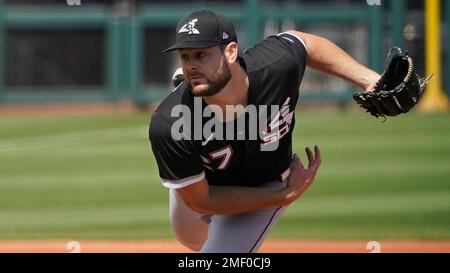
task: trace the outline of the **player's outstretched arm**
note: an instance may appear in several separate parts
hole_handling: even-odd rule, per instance
[[[299,198],[309,187],[313,183],[318,169],[321,163],[320,149],[316,146],[314,155],[309,148],[305,149],[308,156],[309,164],[308,169],[304,168],[297,156],[294,156],[291,166],[291,173],[288,179],[288,185],[284,188],[268,188],[260,187],[256,188],[232,186],[209,186],[206,178],[199,182],[194,184],[177,190],[177,192],[191,209],[200,213],[207,214],[229,214],[240,213],[262,209],[287,205]]]
[[[286,31],[298,37],[305,42],[308,54],[307,57],[307,66],[331,75],[339,77],[360,88],[367,91],[371,91],[380,77],[378,73],[361,64],[334,43],[322,37],[306,33],[292,30]]]

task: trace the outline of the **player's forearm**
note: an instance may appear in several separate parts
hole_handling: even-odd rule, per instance
[[[304,40],[306,38],[308,50],[307,65],[312,68],[341,78],[347,81],[353,85],[365,90],[369,89],[371,85],[379,79],[380,75],[374,71],[361,64],[331,41],[321,37],[309,34],[304,34]]]
[[[258,188],[242,187],[220,186],[209,186],[209,197],[207,202],[204,207],[210,214],[231,214],[240,213],[285,205],[287,204],[287,194],[285,188]]]

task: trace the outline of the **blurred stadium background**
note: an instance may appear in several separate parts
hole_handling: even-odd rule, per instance
[[[277,0],[180,1],[174,0],[0,0],[0,241],[47,239],[81,240],[85,239],[112,240],[174,239],[168,220],[167,190],[160,185],[156,165],[147,138],[150,111],[171,89],[170,78],[178,63],[176,54],[161,54],[162,49],[173,43],[176,23],[183,15],[200,8],[207,8],[226,14],[236,25],[241,49],[251,46],[267,35],[294,28],[329,38],[361,62],[380,72],[389,48],[396,46],[407,49],[414,58],[419,75],[434,73],[432,110],[444,110],[437,113],[414,112],[382,123],[358,110],[351,100],[352,87],[343,81],[308,70],[302,83],[294,146],[296,151],[302,151],[304,146],[319,144],[324,152],[324,163],[316,185],[298,202],[292,206],[269,239],[330,240],[406,240],[450,241],[450,117],[447,113],[450,71],[450,5],[448,1],[428,0],[368,0]],[[427,14],[436,22],[426,17],[426,3],[438,10]],[[105,106],[113,111],[108,115],[94,110]],[[426,31],[427,25],[436,31],[432,33]],[[83,105],[92,105],[88,112]]]
[[[161,54],[161,50],[173,43],[175,26],[178,20],[192,10],[203,7],[213,9],[229,16],[236,25],[242,50],[268,35],[290,28],[295,28],[327,37],[345,49],[362,62],[379,71],[383,68],[387,50],[394,45],[408,49],[414,58],[420,75],[425,75],[425,35],[424,0],[381,1],[378,7],[376,0],[267,1],[249,0],[211,1],[123,0],[2,0],[0,5],[1,41],[2,48],[0,52],[1,68],[0,102],[34,101],[109,101],[130,100],[137,104],[145,105],[149,102],[164,97],[167,93],[170,76],[178,64],[176,54]],[[314,99],[347,102],[352,88],[340,80],[309,72],[303,81],[302,94],[307,99]],[[448,72],[448,47],[444,47],[443,76]],[[441,12],[444,18],[450,16],[449,5],[442,1]],[[444,42],[450,28],[442,23],[442,35]],[[450,90],[448,77],[443,77],[445,89]],[[73,2],[81,5],[68,6]]]

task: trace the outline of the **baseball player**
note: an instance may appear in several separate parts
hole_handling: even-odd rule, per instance
[[[164,51],[177,50],[181,63],[184,79],[159,106],[152,116],[149,133],[152,149],[157,162],[162,184],[170,190],[170,221],[176,237],[183,244],[192,250],[204,252],[257,252],[263,242],[288,205],[300,197],[313,182],[321,162],[321,154],[318,146],[306,149],[309,164],[303,165],[298,156],[292,153],[292,134],[295,123],[295,109],[299,95],[299,88],[306,66],[340,77],[365,90],[370,90],[381,75],[360,64],[330,41],[320,37],[296,31],[288,31],[271,36],[240,54],[234,27],[225,16],[206,10],[201,10],[190,14],[179,21],[176,31],[176,44]],[[242,106],[245,111],[229,113],[230,106]],[[211,121],[216,125],[210,134],[206,127]],[[250,137],[257,123],[257,139]],[[237,124],[243,118],[244,126]],[[265,149],[272,144],[273,149]]]

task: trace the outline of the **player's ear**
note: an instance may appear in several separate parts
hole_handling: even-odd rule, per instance
[[[235,42],[230,42],[229,44],[225,45],[225,49],[224,47],[223,52],[224,55],[227,59],[228,63],[230,63],[231,64],[236,62],[237,61],[238,53],[238,44]]]

